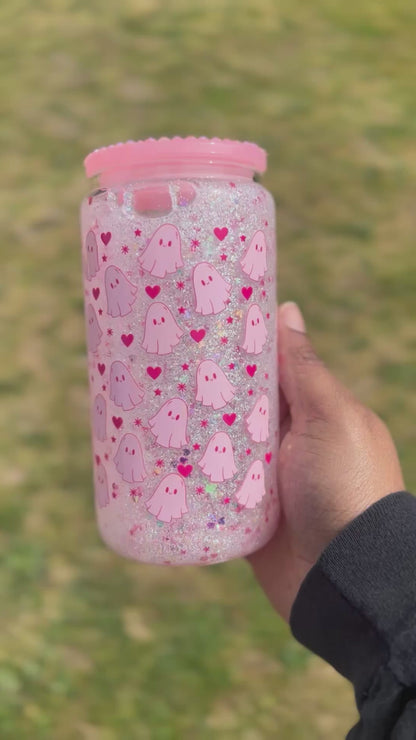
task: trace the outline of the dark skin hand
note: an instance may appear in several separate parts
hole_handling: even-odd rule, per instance
[[[255,575],[274,608],[288,622],[292,606],[303,580],[330,541],[353,519],[382,497],[405,488],[401,469],[394,443],[384,422],[373,412],[358,401],[349,390],[334,377],[315,353],[306,332],[303,318],[295,303],[287,303],[280,306],[279,313],[281,434],[278,467],[278,478],[281,512],[277,532],[262,549],[248,556]]]

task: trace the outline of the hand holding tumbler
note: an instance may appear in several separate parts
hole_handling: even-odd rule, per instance
[[[96,188],[81,204],[81,228],[96,510],[100,532],[106,543],[118,553],[143,562],[168,565],[211,564],[246,555],[264,546],[276,529],[279,513],[277,486],[278,413],[275,216],[272,196],[252,178],[266,169],[266,152],[253,143],[216,139],[178,137],[124,143],[96,150],[85,159],[86,175],[98,177]]]

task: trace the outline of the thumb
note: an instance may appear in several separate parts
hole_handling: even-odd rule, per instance
[[[339,402],[342,386],[329,371],[314,350],[306,331],[305,323],[300,310],[296,303],[288,302],[281,305],[278,312],[279,335],[279,363],[280,385],[289,406],[293,423],[301,414],[327,416],[334,410]]]

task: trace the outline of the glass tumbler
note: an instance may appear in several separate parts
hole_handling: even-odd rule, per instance
[[[107,544],[121,555],[148,563],[172,565],[216,563],[249,554],[265,544],[276,529],[279,513],[277,484],[278,414],[275,215],[272,195],[253,178],[266,169],[266,153],[254,143],[215,139],[180,137],[122,143],[96,150],[85,159],[86,175],[96,179],[80,210],[96,511],[100,533]]]

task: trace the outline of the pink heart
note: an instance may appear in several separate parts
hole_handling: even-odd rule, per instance
[[[202,340],[205,336],[206,332],[202,327],[201,329],[195,330],[195,329],[190,332],[190,335],[192,339],[198,343],[202,341]]]
[[[104,244],[104,245],[108,245],[109,242],[111,238],[111,232],[107,232],[105,233],[101,233],[101,239]]]
[[[225,423],[229,426],[232,426],[236,418],[236,414],[234,413],[229,414],[225,413],[223,416],[223,419]]]
[[[159,293],[161,289],[159,285],[157,285],[151,286],[149,285],[145,287],[145,291],[150,298],[154,299]]]
[[[249,287],[243,287],[241,290],[242,294],[247,301],[251,296],[253,291],[253,290],[251,286],[247,286]]]
[[[121,335],[121,339],[123,343],[126,347],[129,347],[133,341],[134,337],[134,335],[130,333],[129,335],[123,334]]]
[[[147,368],[147,372],[150,377],[154,380],[158,378],[162,371],[161,367],[154,367],[148,366]]]
[[[246,366],[246,370],[247,372],[250,377],[253,377],[256,372],[257,368],[256,364],[252,365],[248,365]]]
[[[105,370],[106,367],[104,363],[98,363],[98,370],[101,376],[104,374]]]
[[[93,288],[92,292],[93,294],[94,299],[97,300],[100,294],[100,290],[97,286],[97,288]]]
[[[264,457],[266,462],[266,463],[270,464],[272,457],[272,452],[267,452]]]
[[[112,419],[114,426],[118,429],[122,426],[123,422],[123,420],[121,417],[117,417],[113,416]]]
[[[218,227],[214,228],[214,233],[217,238],[221,241],[223,241],[227,235],[228,233],[228,229],[227,227],[223,227],[221,228]]]
[[[177,467],[178,472],[184,477],[188,477],[191,473],[194,467],[190,464],[186,465],[180,464]]]

